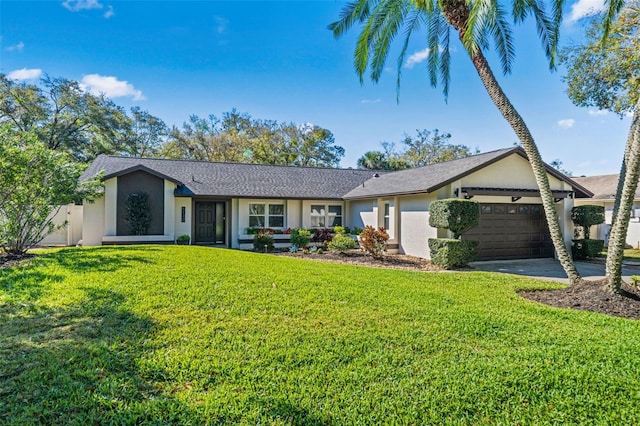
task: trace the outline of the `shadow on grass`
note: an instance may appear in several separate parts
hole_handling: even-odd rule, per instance
[[[151,349],[150,343],[157,327],[150,318],[138,315],[123,308],[124,296],[109,290],[85,289],[87,298],[80,304],[62,309],[48,309],[33,313],[16,305],[0,305],[0,420],[0,424],[149,424],[153,423],[172,424],[190,422],[201,423],[196,414],[169,394],[161,392],[149,378],[163,373],[157,371],[143,370],[139,363]]]
[[[120,247],[108,248],[104,247],[86,248],[68,248],[37,256],[35,262],[39,264],[54,264],[77,273],[88,272],[112,272],[124,268],[137,266],[141,263],[146,264],[152,263],[146,254],[158,251],[158,248],[146,247],[126,247]],[[136,256],[134,253],[140,253]]]

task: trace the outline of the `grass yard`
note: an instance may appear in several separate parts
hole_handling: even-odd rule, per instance
[[[331,264],[227,250],[184,246],[133,246],[53,250],[31,260],[28,266],[0,270],[0,424],[336,424],[640,424],[640,322],[591,313],[551,308],[519,297],[517,289],[554,288],[555,284],[490,273],[422,273]]]

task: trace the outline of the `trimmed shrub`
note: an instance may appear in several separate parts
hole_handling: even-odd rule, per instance
[[[342,253],[346,252],[355,248],[356,246],[356,241],[349,236],[340,233],[335,235],[332,240],[328,244],[328,249],[336,251]]]
[[[455,240],[457,239],[466,231],[478,225],[480,213],[479,208],[479,202],[452,198],[434,201],[430,204],[429,211],[430,215],[429,220],[429,225],[438,228],[446,228],[453,232]]]
[[[359,236],[360,248],[373,257],[378,259],[383,257],[387,242],[389,238],[389,235],[383,227],[378,228],[377,230],[371,226],[367,225],[362,231]]]
[[[292,230],[291,229],[290,238],[291,245],[296,246],[299,248],[304,248],[308,246],[311,240],[311,232],[305,229],[300,228],[296,228]]]
[[[573,239],[572,253],[574,260],[583,260],[589,258],[597,257],[602,251],[604,247],[604,240],[588,239]]]
[[[269,252],[273,251],[274,245],[274,239],[271,232],[267,230],[260,230],[254,236],[253,245],[254,243],[254,249],[257,251]]]
[[[179,245],[188,245],[190,241],[190,236],[187,234],[183,234],[179,236],[178,236],[176,240],[176,243]]]
[[[475,260],[477,255],[476,249],[479,241],[437,238],[429,238],[428,243],[431,254],[431,262],[436,265],[446,269],[450,269],[456,267],[462,267]]]
[[[129,226],[129,231],[131,235],[147,235],[152,220],[150,210],[150,204],[147,192],[143,192],[141,193],[132,193],[127,196],[125,200],[125,221]]]
[[[605,222],[605,211],[604,206],[588,205],[579,206],[573,207],[571,213],[571,218],[575,225],[581,229],[585,240],[589,240],[590,234],[590,228],[591,226],[600,224]]]

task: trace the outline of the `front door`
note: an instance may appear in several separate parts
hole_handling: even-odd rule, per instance
[[[195,243],[206,244],[225,244],[225,202],[195,202]]]

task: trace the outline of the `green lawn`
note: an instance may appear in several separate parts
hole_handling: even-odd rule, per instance
[[[519,297],[516,289],[551,288],[556,285],[499,274],[467,272],[420,273],[338,265],[227,250],[182,246],[134,246],[54,250],[37,257],[27,266],[0,271],[0,424],[348,424],[640,424],[640,322],[591,313],[550,308]]]

